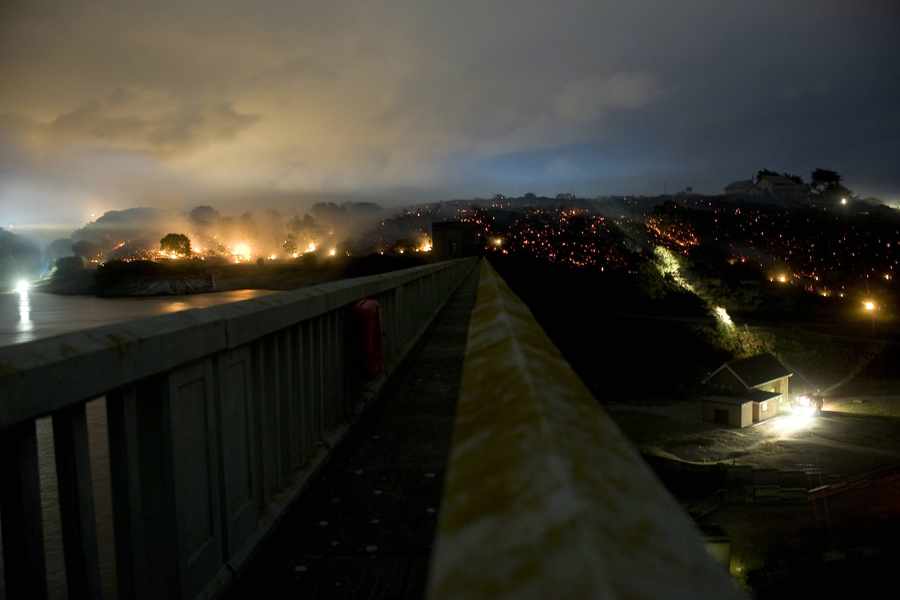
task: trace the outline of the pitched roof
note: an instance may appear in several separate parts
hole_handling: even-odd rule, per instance
[[[743,359],[729,361],[726,365],[748,388],[794,374],[776,357],[770,353],[765,353]]]

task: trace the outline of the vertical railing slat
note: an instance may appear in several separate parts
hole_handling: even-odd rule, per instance
[[[176,492],[172,478],[172,460],[168,406],[169,394],[166,377],[152,378],[107,395],[107,405],[110,451],[110,461],[119,597],[144,599],[177,597],[179,593],[177,539],[177,514],[174,500]]]
[[[313,361],[313,370],[312,374],[314,382],[314,392],[313,401],[315,409],[316,418],[317,440],[320,442],[326,432],[326,424],[327,424],[323,401],[324,396],[323,391],[323,367],[322,336],[323,330],[321,317],[312,320],[313,332],[313,344],[312,349]]]
[[[265,356],[264,371],[264,394],[262,400],[264,431],[263,437],[265,486],[268,499],[272,498],[279,490],[281,486],[278,423],[278,400],[280,392],[278,349],[277,339],[273,336],[269,336],[262,341]]]
[[[53,415],[53,432],[65,561],[69,598],[100,598],[102,594],[100,580],[99,562],[88,439],[85,404],[80,404]]]
[[[5,584],[5,591],[8,598],[46,598],[48,593],[44,550],[36,429],[34,420],[0,431],[0,486],[0,528],[2,532]]]
[[[296,468],[302,467],[306,459],[305,446],[305,434],[302,410],[303,402],[303,388],[302,384],[303,370],[302,332],[299,325],[292,328],[289,333],[289,342],[292,356],[290,368],[292,388],[292,394],[290,400],[290,416],[292,433],[292,465]]]
[[[109,437],[111,486],[112,493],[118,594],[120,598],[132,598],[136,596],[136,590],[143,585],[136,567],[143,560],[141,556],[144,545],[143,526],[141,519],[141,495],[136,475],[139,471],[138,444],[138,430],[135,387],[131,387],[107,394],[106,402]]]
[[[312,331],[309,321],[302,323],[300,332],[301,354],[301,417],[303,421],[304,443],[304,454],[307,458],[311,457],[316,439],[312,401],[313,395],[313,386]]]
[[[293,350],[290,340],[290,332],[281,332],[277,337],[279,364],[279,382],[277,410],[277,421],[279,445],[280,476],[282,483],[282,487],[286,487],[291,478],[294,465],[293,454],[292,408],[293,394]]]

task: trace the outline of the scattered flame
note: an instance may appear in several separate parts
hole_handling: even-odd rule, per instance
[[[243,242],[239,242],[232,247],[231,251],[233,256],[237,262],[248,261],[252,258],[252,250],[248,243]]]

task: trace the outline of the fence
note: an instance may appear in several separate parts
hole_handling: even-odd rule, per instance
[[[205,598],[224,588],[359,411],[363,390],[355,369],[348,308],[363,297],[380,302],[386,374],[396,367],[452,292],[473,269],[476,259],[463,259],[362,278],[338,281],[242,302],[113,325],[0,349],[0,513],[6,596],[40,598],[48,595],[42,527],[36,419],[51,417],[68,597],[100,597],[102,593],[85,405],[100,396],[106,399],[117,594],[121,598]]]

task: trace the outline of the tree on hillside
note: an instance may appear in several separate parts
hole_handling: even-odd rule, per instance
[[[181,255],[190,255],[191,251],[191,246],[189,238],[185,234],[169,233],[160,240],[160,247],[162,251],[175,253]]]
[[[811,185],[812,189],[819,193],[837,188],[841,184],[842,178],[838,172],[826,169],[816,168],[811,175]]]

